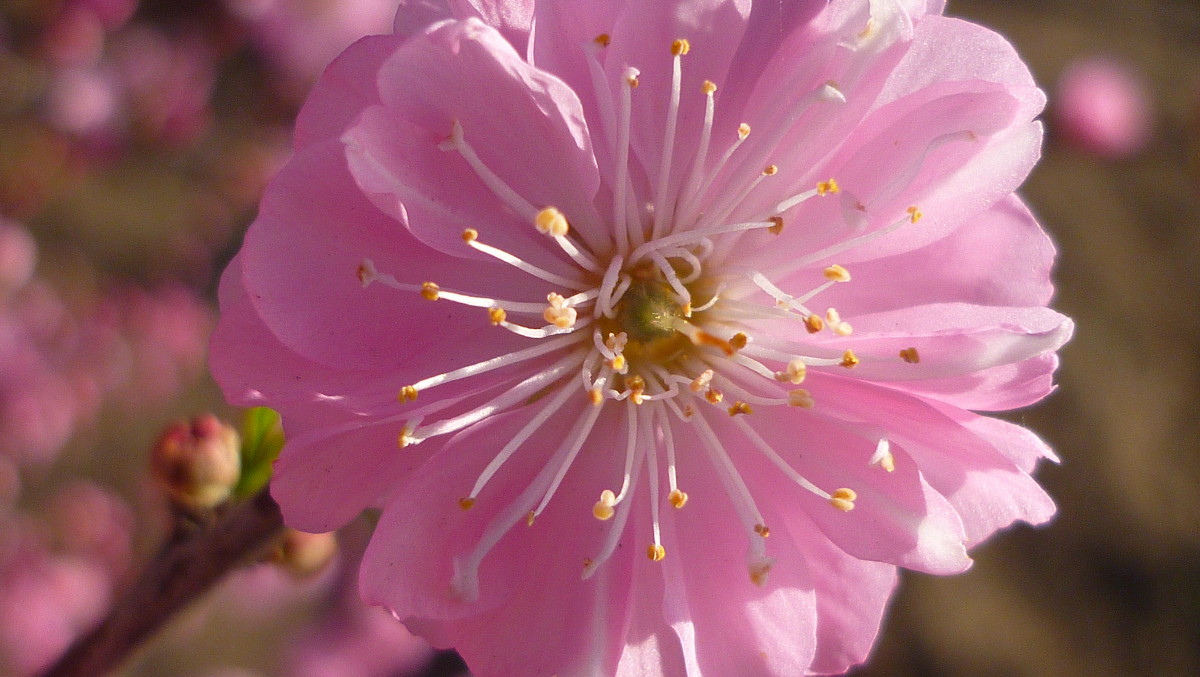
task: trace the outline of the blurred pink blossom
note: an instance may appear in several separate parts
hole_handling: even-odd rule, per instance
[[[275,179],[220,289],[222,314],[212,345],[212,371],[233,403],[279,408],[289,437],[271,486],[289,524],[309,532],[336,529],[367,506],[384,509],[361,571],[361,592],[436,646],[455,646],[478,675],[794,675],[841,672],[868,656],[900,566],[943,575],[969,567],[968,549],[1015,521],[1045,523],[1056,509],[1029,473],[1052,450],[1024,428],[971,413],[1026,406],[1050,393],[1057,350],[1073,331],[1070,320],[1048,308],[1053,247],[1015,191],[1040,155],[1042,95],[1007,41],[979,26],[940,16],[942,3],[693,1],[416,2],[396,17],[397,34],[358,41],[329,67],[298,118],[294,157]]]
[[[1057,128],[1069,143],[1101,157],[1122,158],[1131,156],[1143,148],[1151,133],[1151,103],[1143,84],[1131,68],[1107,57],[1091,57],[1076,61],[1068,66],[1058,81],[1054,111]]]
[[[390,32],[393,17],[401,0],[328,0],[321,2],[306,0],[224,0],[232,12],[250,25],[253,38],[267,55],[291,78],[306,85],[314,80],[334,57],[354,41],[364,36]]]

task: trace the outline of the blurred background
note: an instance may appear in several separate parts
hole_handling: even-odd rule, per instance
[[[358,36],[388,30],[397,0],[0,0],[0,677],[30,676],[100,617],[112,596],[161,540],[170,522],[161,494],[146,477],[147,457],[165,426],[206,411],[237,421],[204,372],[205,344],[215,318],[215,281],[252,217],[264,184],[286,157],[291,122],[306,90],[329,59]],[[1200,128],[1200,4],[1192,0],[950,0],[948,13],[984,23],[1011,38],[1049,95],[1047,150],[1022,192],[1060,246],[1057,308],[1078,322],[1076,337],[1063,351],[1058,391],[1041,406],[1009,416],[1045,436],[1064,459],[1038,474],[1060,505],[1059,518],[1045,529],[1014,528],[978,548],[973,570],[952,579],[906,574],[871,663],[853,675],[1018,677],[1200,674]],[[363,607],[355,598],[355,562],[371,530],[365,520],[339,533],[339,549],[327,566],[250,565],[170,625],[121,674],[196,677],[394,677],[461,674],[453,654],[433,654],[383,613]],[[296,545],[328,553],[328,542]]]

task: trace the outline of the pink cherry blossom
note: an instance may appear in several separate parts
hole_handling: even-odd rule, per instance
[[[361,570],[361,592],[436,646],[455,646],[477,675],[793,675],[841,672],[868,656],[900,566],[944,575],[968,568],[968,549],[1014,521],[1045,523],[1055,506],[1028,473],[1052,451],[1027,429],[974,413],[1026,406],[1046,396],[1071,321],[1048,308],[1053,247],[1015,191],[1039,156],[1043,96],[1006,40],[981,27],[941,15],[941,2],[689,0],[406,2],[392,35],[362,39],[332,63],[297,120],[294,156],[276,178],[220,288],[222,315],[211,348],[212,369],[232,402],[279,408],[289,437],[271,486],[290,526],[311,531],[334,530],[367,506],[383,512]]]
[[[1067,141],[1077,147],[1100,157],[1117,158],[1129,157],[1143,148],[1150,137],[1151,127],[1151,103],[1144,86],[1131,68],[1109,57],[1089,57],[1071,63],[1060,78],[1056,90],[1055,122]]]

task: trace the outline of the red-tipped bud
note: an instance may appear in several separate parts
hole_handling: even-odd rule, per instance
[[[190,423],[179,422],[168,427],[162,434],[153,449],[151,457],[151,471],[155,480],[175,503],[187,508],[203,510],[211,509],[228,499],[240,476],[240,439],[237,431],[209,414],[195,417]]]
[[[313,534],[289,528],[285,530],[283,537],[276,549],[272,553],[270,559],[296,578],[306,578],[316,575],[325,569],[336,555],[338,547],[336,536],[333,532]]]

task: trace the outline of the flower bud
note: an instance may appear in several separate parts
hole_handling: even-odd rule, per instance
[[[302,579],[317,575],[332,561],[337,552],[338,546],[336,535],[332,532],[314,534],[288,528],[285,532],[277,548],[272,552],[270,559],[294,577]]]
[[[154,479],[177,505],[194,509],[204,510],[213,508],[226,500],[237,483],[240,475],[240,440],[237,431],[210,414],[194,417],[191,423],[179,422],[168,427],[161,435],[152,452],[151,469]]]

